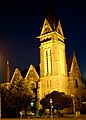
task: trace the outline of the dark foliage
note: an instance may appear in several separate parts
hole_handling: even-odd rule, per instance
[[[23,108],[26,112],[27,109],[27,107],[30,103],[30,102],[34,97],[34,96],[31,90],[30,91],[30,87],[26,81],[22,79],[18,79],[16,82],[16,80],[9,84],[9,87],[2,87],[1,91],[2,97],[2,117],[19,117],[19,113]]]
[[[50,100],[52,97],[52,103],[53,109],[60,110],[64,109],[65,108],[71,107],[72,105],[72,98],[64,93],[62,92],[54,91],[51,93],[46,95],[45,98],[41,99],[40,104],[41,104],[43,109],[50,109],[51,105],[50,104]]]

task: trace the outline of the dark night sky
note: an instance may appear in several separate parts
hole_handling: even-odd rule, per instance
[[[20,2],[17,0],[17,2],[12,0],[11,2],[9,1],[5,2],[4,0],[0,0],[0,81],[3,81],[5,76],[6,64],[6,60],[9,60],[11,72],[12,74],[16,67],[18,67],[20,71],[21,70],[22,70],[31,64],[36,65],[40,64],[39,63],[39,39],[35,38],[40,35],[40,29],[42,26],[44,20],[45,12],[45,1],[47,0],[29,0],[25,1],[25,0]],[[61,1],[55,0],[50,0],[55,3],[53,3],[53,4],[55,11],[55,17],[58,19],[56,20],[60,19],[65,37],[68,39],[66,39],[67,47],[67,56],[68,58],[71,57],[73,50],[77,53],[76,54],[80,69],[81,69],[81,73],[86,77],[86,53],[85,55],[86,49],[86,44],[85,46],[86,40],[86,3],[80,2],[74,2],[70,0],[69,1],[65,0],[59,0]]]

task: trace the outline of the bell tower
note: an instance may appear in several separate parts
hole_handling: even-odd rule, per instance
[[[45,18],[43,26],[41,32],[40,36],[37,38],[40,38],[40,85],[39,92],[40,90],[39,98],[43,98],[44,96],[45,95],[51,92],[56,90],[56,91],[68,93],[68,82],[67,67],[66,62],[65,45],[65,39],[62,29],[61,24],[59,19],[57,23],[53,18],[53,21],[51,21],[46,18]]]

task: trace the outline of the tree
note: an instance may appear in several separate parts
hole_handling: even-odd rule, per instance
[[[10,113],[16,114],[18,116],[20,111],[24,108],[25,112],[27,109],[28,104],[30,104],[30,102],[34,97],[34,96],[33,92],[32,92],[28,81],[27,81],[22,78],[20,78],[13,80],[9,85],[9,87],[4,89],[3,87],[2,92],[2,98],[4,103],[1,103],[5,105],[2,107],[6,110],[3,111],[7,112],[8,110],[8,118],[10,114],[11,116],[12,114]]]
[[[63,92],[53,91],[52,93],[48,94],[43,98],[40,100],[40,104],[41,104],[43,109],[50,109],[51,105],[50,107],[50,98],[52,98],[52,105],[54,110],[55,108],[58,112],[58,110],[63,110],[61,109],[67,108],[72,106],[72,98],[64,93]]]

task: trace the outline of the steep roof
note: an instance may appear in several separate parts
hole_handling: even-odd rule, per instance
[[[67,72],[69,73],[71,67],[73,55],[71,58],[67,59]]]
[[[52,0],[46,0],[45,14],[45,15],[44,19],[45,17],[44,21],[43,26],[42,25],[40,36],[36,37],[39,38],[43,36],[41,35],[47,35],[48,38],[48,34],[46,33],[51,33],[51,35],[53,31],[54,33],[54,31],[58,33],[59,34],[64,37],[62,29],[61,24],[59,19],[56,19],[55,14],[54,6]]]
[[[71,68],[74,57],[76,56],[74,50],[72,56],[68,59],[67,60],[67,70],[69,74]]]
[[[74,67],[76,67],[79,73],[80,74],[81,74],[80,71],[76,57],[75,52],[73,52],[73,54],[71,58],[67,60],[67,70],[69,75],[69,72],[72,72]]]
[[[49,13],[47,13],[46,17],[45,17],[49,23],[53,31],[54,30],[55,30],[57,26],[57,21],[55,17],[50,10]]]
[[[45,17],[49,23],[53,31],[54,30],[55,30],[57,22],[55,17],[55,13],[54,6],[52,0],[46,0],[45,14]]]
[[[25,78],[30,66],[28,66],[28,67],[22,70],[21,73],[22,77]],[[39,66],[35,66],[33,67],[37,70],[36,71],[40,77],[40,70]]]
[[[51,33],[51,32],[55,31],[59,34],[64,37],[64,36],[63,32],[62,27],[59,19],[56,23],[53,19],[52,21],[52,17],[50,18],[45,18],[42,29],[41,28],[41,32],[40,36],[41,36],[47,33]]]
[[[16,68],[12,77],[11,82],[12,82],[19,79],[19,78],[23,78],[21,74],[21,73],[18,68]]]
[[[37,82],[39,80],[39,76],[34,66],[32,65],[30,65],[29,69],[25,77],[26,80],[31,81]]]

